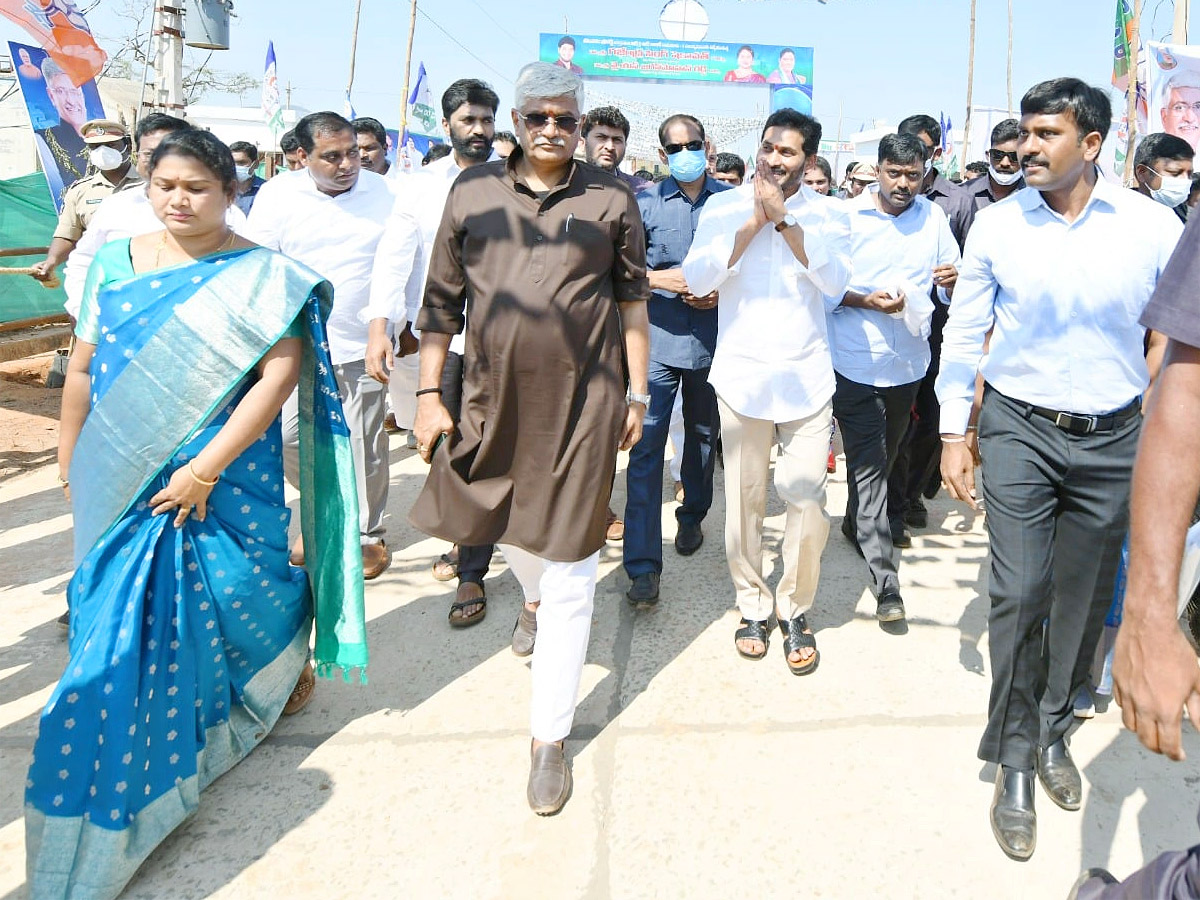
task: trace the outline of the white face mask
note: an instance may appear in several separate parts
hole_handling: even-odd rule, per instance
[[[1002,173],[997,171],[994,166],[989,164],[988,170],[991,178],[998,184],[1004,186],[1008,186],[1016,183],[1023,176],[1020,170],[1010,173]]]
[[[125,160],[124,156],[119,150],[107,145],[99,145],[89,151],[89,160],[94,167],[101,171],[109,171],[119,168]]]
[[[926,176],[930,173],[934,166],[934,162],[932,158],[925,160],[924,167],[924,173]]]
[[[1161,185],[1158,190],[1151,189],[1151,196],[1157,201],[1171,208],[1178,206],[1187,200],[1191,191],[1191,179],[1186,176],[1170,176],[1162,175],[1160,179]]]
[[[252,167],[248,166],[237,165],[235,168],[236,176],[239,181],[246,181],[250,179],[252,174]]]

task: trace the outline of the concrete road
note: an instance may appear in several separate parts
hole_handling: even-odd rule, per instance
[[[1082,868],[1102,864],[1122,876],[1163,851],[1198,841],[1196,763],[1174,764],[1146,753],[1121,727],[1116,706],[1081,727],[1071,745],[1086,779],[1083,810],[1064,813],[1039,792],[1039,843],[1030,863],[1011,862],[996,847],[987,820],[994,771],[974,757],[987,703],[986,545],[981,518],[941,499],[932,505],[930,525],[903,554],[901,579],[910,618],[908,635],[887,635],[875,624],[864,565],[836,530],[846,497],[841,472],[830,481],[829,508],[833,521],[813,623],[822,655],[819,672],[801,679],[787,672],[777,631],[767,660],[747,663],[734,653],[732,591],[723,555],[721,485],[700,552],[686,560],[673,552],[674,506],[664,485],[665,569],[659,609],[635,613],[624,600],[619,546],[604,551],[583,693],[568,751],[576,774],[574,796],[560,816],[542,819],[529,813],[524,796],[528,759],[528,665],[507,649],[519,602],[517,585],[497,555],[488,583],[488,619],[467,631],[451,631],[445,621],[452,590],[429,577],[430,562],[445,546],[414,531],[404,517],[423,479],[424,464],[393,438],[390,543],[396,552],[392,568],[366,591],[372,656],[368,687],[323,681],[307,711],[280,724],[262,746],[203,795],[200,811],[155,852],[128,887],[127,898],[698,898],[811,896],[833,898],[1062,898]],[[39,713],[67,659],[65,638],[56,625],[70,571],[70,517],[48,467],[0,484],[0,900],[24,896],[22,790]],[[768,548],[778,550],[783,504],[771,497]],[[1188,730],[1190,760],[1200,759],[1200,740]]]

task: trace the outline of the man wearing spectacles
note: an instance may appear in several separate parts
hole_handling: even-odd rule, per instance
[[[1176,75],[1167,82],[1164,103],[1160,111],[1163,129],[1167,133],[1185,139],[1195,150],[1200,149],[1200,75],[1185,71]]]
[[[648,275],[652,296],[650,307],[651,358],[649,380],[651,400],[644,423],[642,440],[631,450],[627,475],[627,504],[625,514],[624,566],[632,582],[626,596],[636,608],[657,604],[662,566],[662,474],[666,441],[676,394],[681,392],[684,427],[681,474],[684,499],[675,512],[678,527],[674,541],[677,554],[690,557],[704,543],[701,525],[711,506],[715,457],[713,446],[718,427],[716,398],[708,379],[717,337],[717,295],[695,296],[681,270],[707,199],[729,188],[706,173],[704,126],[692,115],[678,113],[666,119],[659,128],[660,159],[668,165],[671,175],[637,197],[646,233]]]
[[[997,124],[991,132],[990,147],[987,153],[987,174],[962,187],[964,191],[972,198],[976,212],[1007,197],[1024,186],[1017,149],[1019,125],[1016,119],[1006,119]]]
[[[432,468],[410,517],[422,531],[465,545],[498,544],[521,587],[526,601],[515,630],[532,644],[531,765],[526,798],[536,814],[553,814],[566,803],[572,783],[562,743],[571,730],[590,629],[597,575],[618,448],[627,450],[639,440],[648,399],[647,374],[649,350],[644,232],[633,194],[621,181],[596,167],[574,162],[584,85],[579,76],[547,62],[525,65],[514,84],[513,125],[520,145],[506,160],[465,169],[451,187],[433,247],[418,327],[422,331],[416,431],[419,452]],[[461,413],[456,424],[442,402],[440,380],[452,336],[464,330],[469,296],[471,325],[465,332]],[[442,435],[447,447],[435,453]]]

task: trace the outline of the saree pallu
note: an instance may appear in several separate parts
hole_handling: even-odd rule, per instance
[[[77,570],[68,589],[71,614],[70,661],[42,715],[26,789],[27,872],[32,898],[114,898],[153,849],[198,806],[201,790],[247,755],[270,732],[309,657],[309,633],[316,606],[318,671],[359,668],[365,681],[366,653],[356,495],[349,443],[323,333],[331,293],[318,275],[274,253],[258,249],[209,257],[196,263],[111,282],[99,293],[101,337],[93,359],[91,407],[70,468],[75,512]],[[312,575],[289,565],[279,418],[223,472],[210,497],[204,523],[192,516],[175,529],[174,514],[152,515],[149,500],[215,436],[254,382],[254,365],[279,338],[303,335],[305,350],[301,373],[301,463],[305,476],[302,516]]]

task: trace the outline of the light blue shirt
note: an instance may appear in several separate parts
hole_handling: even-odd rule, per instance
[[[852,276],[847,291],[868,294],[876,290],[901,291],[910,298],[929,297],[933,288],[932,271],[937,265],[960,263],[958,246],[942,208],[922,196],[916,197],[910,207],[896,217],[877,209],[878,187],[873,187],[846,203],[851,231],[851,260]],[[835,371],[843,377],[860,384],[883,387],[909,384],[923,378],[931,361],[928,337],[913,334],[900,317],[869,309],[841,306],[842,294],[826,298],[829,337]]]
[[[1181,234],[1182,224],[1171,209],[1135,192],[1110,184],[1100,175],[1083,212],[1071,223],[1050,208],[1039,191],[1027,187],[978,213],[966,244],[964,258],[943,338],[940,373],[936,383],[942,433],[964,433],[972,405],[977,369],[998,392],[1025,403],[1078,414],[1103,414],[1122,408],[1145,390],[1149,382],[1143,347],[1144,331],[1138,320]],[[984,335],[994,327],[989,352],[983,355]]]

